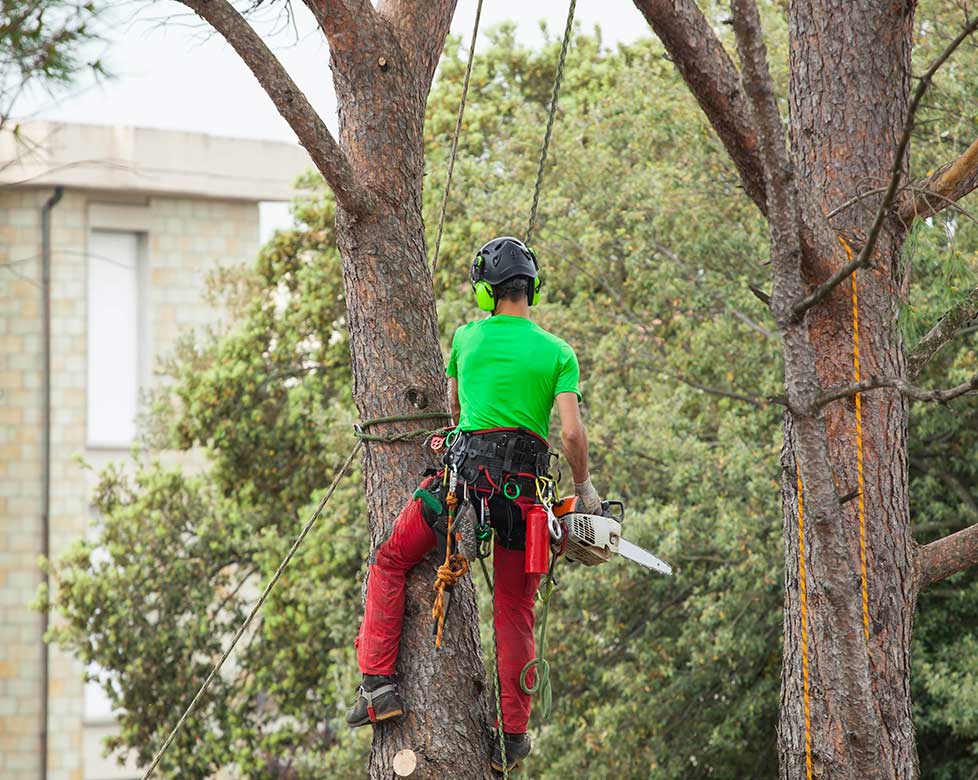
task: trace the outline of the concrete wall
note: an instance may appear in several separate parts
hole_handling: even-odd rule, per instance
[[[0,776],[17,779],[37,776],[37,751],[40,707],[39,616],[26,607],[35,596],[40,579],[36,559],[41,548],[40,527],[41,492],[40,441],[40,264],[38,260],[42,193],[10,192],[0,195],[0,299]]]
[[[91,515],[88,496],[97,475],[83,470],[73,459],[78,453],[95,466],[126,458],[127,450],[91,450],[86,445],[86,246],[91,229],[136,230],[144,235],[145,284],[142,294],[147,332],[142,344],[150,354],[145,380],[156,382],[155,357],[168,350],[181,330],[214,320],[214,311],[201,297],[205,274],[219,264],[253,261],[258,245],[258,208],[255,202],[147,196],[128,197],[83,190],[68,190],[52,214],[52,413],[51,548],[54,557],[87,532]],[[4,780],[37,780],[40,694],[39,616],[29,608],[39,582],[37,557],[40,550],[41,346],[40,291],[41,207],[51,194],[50,188],[0,190],[0,777]],[[52,647],[50,659],[49,780],[91,780],[107,766],[92,750],[83,725],[83,670],[78,662]],[[93,733],[104,731],[104,724],[92,724]]]
[[[43,186],[59,184],[78,189],[93,187],[110,191],[199,196],[233,200],[288,200],[292,198],[294,178],[313,166],[307,153],[299,144],[215,137],[205,134],[146,128],[27,121],[18,127],[21,141],[10,132],[0,133],[0,160],[13,162],[0,167],[0,183],[8,184],[28,181]]]

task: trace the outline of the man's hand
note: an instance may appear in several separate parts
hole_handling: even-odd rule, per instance
[[[574,482],[575,494],[580,497],[583,508],[588,514],[600,514],[602,509],[602,503],[601,499],[593,485],[589,475],[582,483]]]

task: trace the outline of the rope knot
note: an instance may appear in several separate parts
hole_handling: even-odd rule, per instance
[[[449,556],[447,561],[438,567],[434,588],[436,594],[432,609],[432,616],[437,622],[436,647],[440,647],[442,638],[445,618],[445,608],[444,595],[446,588],[453,588],[462,576],[469,572],[469,563],[465,556],[459,553],[454,553]]]

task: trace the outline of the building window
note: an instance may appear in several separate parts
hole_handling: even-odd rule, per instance
[[[90,447],[128,447],[134,439],[138,392],[140,383],[140,282],[142,237],[139,233],[98,230],[92,230],[89,236],[87,263],[88,336],[87,341],[88,370],[87,389],[87,439]]]

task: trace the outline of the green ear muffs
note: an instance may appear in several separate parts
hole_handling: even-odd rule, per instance
[[[532,293],[530,294],[529,305],[533,306],[539,303],[540,297],[540,292],[542,284],[542,279],[538,276],[533,279],[532,289]]]
[[[480,280],[473,285],[476,301],[479,308],[484,311],[490,312],[494,311],[496,304],[496,299],[491,285],[484,281]]]
[[[496,302],[494,293],[491,285],[483,279],[485,259],[479,253],[474,260],[470,270],[470,280],[477,304],[481,310],[491,312],[494,310]]]

